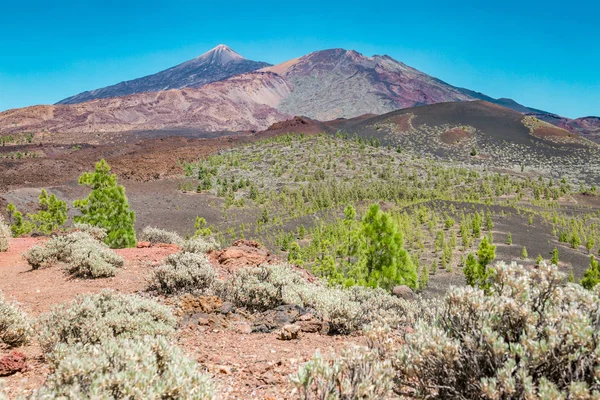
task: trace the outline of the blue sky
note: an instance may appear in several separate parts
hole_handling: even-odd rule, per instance
[[[338,47],[356,50],[366,55],[386,54],[449,83],[485,93],[494,97],[510,97],[523,104],[571,117],[600,115],[600,5],[591,1],[439,1],[292,1],[150,1],[38,1],[4,2],[0,16],[0,110],[37,104],[48,104],[77,93],[153,73],[192,58],[221,43],[227,44],[247,58],[276,63],[317,50]]]

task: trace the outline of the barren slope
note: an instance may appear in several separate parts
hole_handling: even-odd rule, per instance
[[[197,89],[172,90],[153,93],[145,93],[116,98],[96,100],[84,103],[71,105],[36,106],[6,111],[0,114],[0,132],[6,133],[27,131],[72,132],[90,133],[95,132],[118,132],[136,130],[147,130],[188,127],[204,131],[239,131],[264,129],[275,122],[286,118],[285,114],[275,109],[283,98],[289,94],[290,88],[285,80],[273,73],[257,73],[242,74],[225,81],[216,82]]]
[[[117,97],[146,92],[157,92],[172,89],[197,88],[206,84],[222,80],[230,77],[259,69],[269,65],[268,63],[254,61],[246,59],[225,45],[219,45],[213,49],[189,61],[155,74],[123,82],[106,87],[84,92],[60,101],[56,104],[75,104],[97,99]]]

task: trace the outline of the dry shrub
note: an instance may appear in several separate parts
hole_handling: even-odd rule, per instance
[[[473,287],[454,288],[447,296],[435,322],[422,321],[417,323],[413,332],[406,334],[395,361],[401,391],[414,397],[480,399],[580,399],[595,398],[600,390],[597,374],[600,369],[600,299],[597,291],[590,292],[575,284],[565,284],[566,278],[555,266],[543,264],[530,271],[514,264],[499,263],[495,266],[496,274],[489,295]]]
[[[0,290],[0,344],[3,344],[9,347],[15,347],[25,344],[29,341],[31,334],[31,322],[28,316],[22,311],[18,307],[15,303],[6,301],[2,292]]]
[[[63,304],[56,306],[48,313],[41,315],[39,319],[39,332],[38,339],[44,351],[49,352],[58,344],[62,343],[70,345],[78,343],[87,344],[98,344],[117,337],[132,337],[148,335],[170,335],[173,331],[176,321],[169,308],[149,299],[134,295],[122,295],[106,290],[98,294],[85,295],[79,296],[70,304]]]
[[[140,338],[122,338],[112,339],[96,345],[85,345],[81,343],[72,346],[60,345],[48,356],[51,372],[43,386],[33,397],[43,399],[67,398],[76,399],[92,398],[105,399],[193,399],[206,400],[214,398],[214,386],[209,376],[200,373],[196,362],[185,357],[180,349],[172,345],[163,337],[154,338],[147,336]]]
[[[95,278],[116,276],[117,268],[123,266],[123,259],[102,242],[93,236],[102,235],[99,231],[91,234],[84,231],[76,231],[63,236],[56,236],[47,241],[44,245],[34,245],[23,255],[33,269],[51,266],[58,262],[66,263],[66,270],[75,276],[85,278]]]
[[[150,279],[149,290],[155,290],[162,294],[167,294],[203,292],[211,288],[217,278],[217,274],[207,257],[203,254],[181,252],[174,254],[168,256],[164,264],[154,268]]]

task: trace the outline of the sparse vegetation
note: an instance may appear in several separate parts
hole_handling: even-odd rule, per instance
[[[247,268],[240,270],[220,289],[222,297],[238,306],[244,307],[254,311],[264,311],[286,304],[294,304],[315,309],[321,316],[327,318],[332,333],[347,333],[355,331],[377,320],[383,320],[393,325],[399,323],[404,317],[403,313],[410,306],[405,302],[394,297],[382,289],[373,289],[356,286],[346,289],[328,287],[321,283],[308,283],[296,272],[286,265],[265,265],[257,268]]]
[[[117,268],[123,266],[123,259],[104,244],[89,234],[82,231],[76,231],[66,235],[56,236],[47,241],[44,245],[36,245],[31,248],[23,255],[33,269],[51,266],[60,261],[65,264],[65,268],[69,273],[82,278],[98,278],[114,276],[117,272]],[[98,235],[102,236],[98,231]]]
[[[0,214],[0,252],[6,252],[9,248],[12,235],[10,228],[5,222],[2,216]]]
[[[138,338],[112,338],[99,344],[89,345],[79,343],[69,346],[62,344],[58,346],[48,356],[51,372],[41,389],[35,394],[35,398],[103,398],[120,399],[124,398],[167,399],[194,399],[209,400],[214,398],[214,386],[209,376],[200,373],[197,363],[185,357],[182,351],[168,342],[164,337],[154,338],[147,336]]]
[[[86,172],[79,177],[79,184],[89,187],[92,191],[86,198],[74,201],[74,205],[83,215],[75,217],[75,222],[87,224],[105,229],[108,234],[104,240],[106,244],[113,248],[134,247],[137,243],[134,229],[135,213],[130,210],[124,187],[117,184],[116,175],[110,173],[110,167],[104,159],[96,164],[94,172]]]
[[[9,302],[5,299],[2,291],[0,289],[0,348],[3,345],[10,347],[20,346],[26,344],[30,339],[32,332],[32,325],[28,316],[13,302]]]
[[[147,241],[153,244],[161,243],[170,244],[174,244],[179,246],[183,246],[184,240],[177,233],[164,230],[152,227],[147,227],[143,229],[141,237],[142,240]]]
[[[536,270],[528,271],[521,267],[500,263],[495,266],[497,272],[488,296],[473,288],[455,288],[447,295],[436,324],[418,323],[414,332],[405,335],[405,345],[401,346],[396,361],[399,381],[406,392],[412,396],[477,399],[507,396],[511,398],[527,398],[533,396],[548,398],[588,396],[598,389],[594,371],[599,366],[594,354],[598,349],[597,332],[593,327],[597,322],[597,295],[586,291],[577,285],[565,284],[565,275],[558,272],[556,267],[543,264]]]
[[[185,252],[169,255],[163,264],[154,268],[150,280],[149,289],[163,294],[186,293],[201,293],[212,287],[217,277],[217,274],[204,254]]]
[[[17,237],[23,235],[36,231],[48,235],[62,227],[67,220],[67,205],[65,201],[59,199],[53,194],[49,195],[44,188],[38,198],[38,213],[28,214],[25,218],[14,204],[9,203],[7,209],[11,222],[11,229],[13,236]]]
[[[117,338],[128,338],[141,337],[146,335],[157,336],[168,336],[172,333],[176,321],[168,307],[159,304],[152,300],[143,298],[136,295],[122,295],[109,291],[104,291],[98,294],[94,294],[78,296],[71,304],[62,304],[55,307],[48,313],[41,315],[39,319],[39,330],[38,339],[45,352],[51,352],[57,344],[73,345],[78,343],[84,345],[102,344]]]

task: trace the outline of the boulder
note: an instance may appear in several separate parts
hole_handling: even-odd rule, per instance
[[[392,294],[397,297],[402,299],[409,300],[414,299],[415,295],[411,288],[409,286],[405,285],[398,285],[400,286],[395,286],[392,290]]]
[[[18,372],[25,372],[27,369],[27,356],[21,352],[16,350],[13,350],[7,355],[0,357],[0,376],[8,376],[14,374]]]
[[[288,324],[286,325],[285,325],[279,330],[277,338],[281,340],[291,340],[298,339],[301,331],[301,327],[299,325],[293,324]]]

